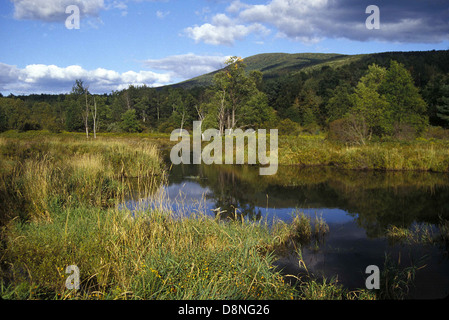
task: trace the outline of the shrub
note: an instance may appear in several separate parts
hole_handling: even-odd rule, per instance
[[[428,127],[423,136],[427,139],[449,139],[449,130],[441,127],[436,127],[430,126],[432,127]]]
[[[351,144],[357,144],[360,142],[359,137],[356,136],[351,128],[351,121],[347,118],[342,118],[344,119],[339,119],[332,122],[329,125],[328,139],[332,141],[341,142]]]
[[[298,135],[300,132],[300,125],[297,123],[289,119],[284,119],[280,121],[277,127],[278,129],[278,133],[281,135]]]

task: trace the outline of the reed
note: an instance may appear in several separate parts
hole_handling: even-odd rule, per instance
[[[435,140],[429,141],[421,139],[407,142],[394,141],[386,142],[372,142],[363,146],[349,146],[329,141],[320,135],[314,138],[300,136],[296,137],[290,136],[281,136],[279,143],[279,165],[286,165],[317,166],[333,166],[346,169],[400,170],[432,171],[437,172],[449,172],[449,145],[447,140]]]

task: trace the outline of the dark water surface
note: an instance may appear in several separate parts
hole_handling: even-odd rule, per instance
[[[346,287],[352,289],[365,288],[365,268],[370,265],[376,265],[382,270],[387,257],[402,269],[414,265],[422,268],[417,271],[414,285],[410,289],[409,298],[440,299],[449,295],[449,271],[448,248],[442,244],[394,244],[385,239],[385,230],[390,225],[409,228],[420,225],[436,226],[442,218],[449,220],[449,175],[425,172],[388,172],[341,170],[325,167],[304,168],[296,167],[279,167],[278,174],[271,176],[260,176],[258,168],[249,166],[229,166],[180,165],[171,167],[167,185],[164,189],[170,206],[175,212],[180,211],[186,213],[199,210],[215,215],[219,207],[222,217],[239,215],[249,219],[265,219],[269,221],[275,217],[290,222],[295,209],[312,216],[322,217],[329,226],[329,231],[322,244],[305,246],[302,251],[304,261],[309,271],[318,277],[335,278]],[[277,264],[288,274],[300,274],[297,254],[293,252],[278,260]],[[130,200],[126,205],[131,208],[137,203]]]

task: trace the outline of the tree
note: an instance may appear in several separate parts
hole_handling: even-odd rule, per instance
[[[77,79],[73,87],[72,88],[72,93],[78,101],[79,102],[83,99],[85,102],[85,109],[86,110],[82,111],[82,116],[84,123],[86,134],[87,140],[89,137],[89,128],[88,124],[89,114],[88,93],[89,95],[88,86],[84,86],[83,80],[79,79]]]
[[[338,119],[342,119],[353,106],[354,104],[352,93],[352,88],[347,84],[338,86],[335,90],[334,88],[331,98],[328,101],[325,107],[327,116],[326,118],[329,123]]]
[[[447,128],[449,128],[449,85],[444,85],[441,90],[442,91],[442,95],[437,106],[436,105],[437,113],[437,117],[443,122],[443,126]]]
[[[299,117],[299,121],[302,126],[310,128],[314,128],[317,126],[319,115],[319,106],[322,102],[322,99],[315,92],[311,87],[306,87],[300,92],[299,96],[295,100],[294,107],[298,112]]]
[[[6,98],[2,98],[3,110],[7,120],[7,127],[10,129],[16,129],[20,130],[24,128],[29,127],[30,121],[30,110],[26,107],[25,103],[22,99],[11,97]]]
[[[427,105],[421,96],[418,89],[414,84],[411,74],[403,65],[393,60],[391,60],[389,69],[387,71],[379,87],[378,93],[385,96],[386,101],[390,104],[392,121],[397,126],[406,125],[410,125],[415,128],[418,132],[422,131],[428,123],[427,110]]]
[[[141,128],[137,118],[136,111],[135,109],[129,109],[122,115],[121,120],[121,127],[124,131],[133,133],[140,132]]]
[[[94,110],[92,115],[93,121],[93,127],[94,139],[96,139],[96,127],[97,111],[97,106],[96,101],[94,96],[93,100],[94,98]]]
[[[386,134],[390,134],[392,129],[390,106],[386,99],[377,92],[373,86],[367,86],[364,82],[360,82],[356,88],[353,97],[354,105],[350,110],[349,114],[355,117],[352,122],[357,120],[363,123],[366,128],[369,138],[373,135],[381,136]]]
[[[272,115],[272,110],[268,105],[268,100],[265,94],[257,88],[261,86],[262,76],[261,71],[255,71],[247,75],[245,71],[246,66],[242,58],[233,57],[226,61],[227,66],[224,71],[219,72],[213,78],[215,94],[213,98],[216,109],[212,111],[216,115],[220,133],[224,133],[224,128],[231,129],[250,127],[254,128],[263,122],[268,120]]]
[[[360,80],[351,99],[353,104],[346,116],[347,123],[345,125],[354,137],[354,140],[358,140],[362,144],[371,139],[373,135],[380,136],[390,134],[392,127],[390,106],[385,97],[378,93],[378,89],[384,78],[387,70],[374,64],[368,67],[368,71]]]
[[[0,132],[6,131],[8,127],[8,119],[7,119],[5,111],[3,109],[2,103],[0,103]],[[0,97],[1,100],[4,100],[2,99],[4,98]]]

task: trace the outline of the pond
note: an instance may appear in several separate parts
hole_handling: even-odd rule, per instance
[[[238,216],[250,219],[272,221],[274,217],[290,222],[295,209],[313,217],[322,217],[329,226],[329,231],[322,243],[302,247],[302,257],[309,272],[318,277],[334,278],[345,287],[351,289],[364,288],[367,275],[364,270],[370,265],[376,265],[382,270],[387,259],[402,269],[413,265],[419,267],[407,298],[436,299],[445,298],[449,293],[449,270],[448,249],[444,244],[394,243],[386,238],[385,233],[388,226],[411,228],[422,225],[435,226],[443,219],[449,220],[449,175],[428,172],[389,172],[342,170],[326,167],[279,167],[277,174],[272,176],[260,176],[258,168],[250,166],[224,165],[220,166],[194,165],[177,165],[170,168],[167,182],[163,189],[168,199],[168,205],[175,212],[182,211],[187,214],[198,209],[216,216],[218,207],[222,218]],[[298,253],[290,252],[275,262],[287,274],[297,275],[304,271],[299,266]],[[130,200],[125,204],[132,209],[137,205],[138,201]]]

